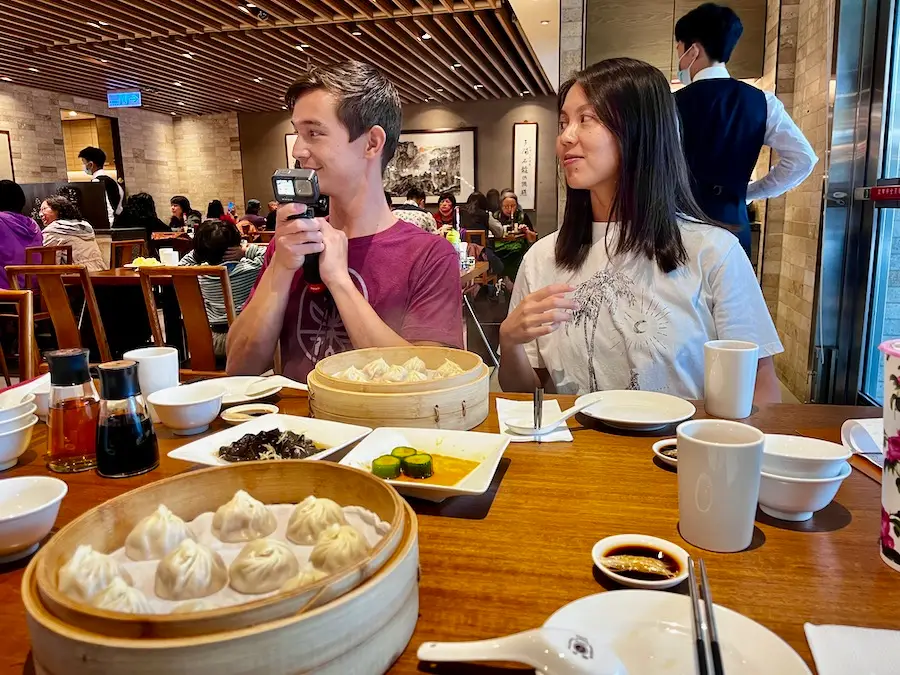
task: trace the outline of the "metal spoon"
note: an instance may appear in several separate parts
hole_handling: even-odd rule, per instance
[[[279,388],[290,388],[308,391],[307,385],[280,375],[272,375],[274,376],[262,377],[256,381],[250,383],[245,390],[245,397],[260,397],[275,393],[275,390]]]
[[[480,641],[448,643],[433,642],[423,643],[416,652],[419,659],[426,662],[460,662],[505,661],[521,663],[531,666],[544,675],[627,675],[625,668],[614,652],[601,640],[568,630],[543,627],[503,637]]]
[[[535,429],[534,422],[530,422],[525,418],[514,418],[504,422],[508,430],[518,435],[545,435],[554,431],[562,424],[571,417],[587,408],[596,404],[601,400],[599,397],[566,409],[558,417],[548,420],[544,420],[539,429]]]

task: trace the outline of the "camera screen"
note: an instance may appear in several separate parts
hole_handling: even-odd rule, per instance
[[[294,184],[293,180],[289,179],[278,179],[276,182],[276,191],[279,196],[292,197],[295,195]]]

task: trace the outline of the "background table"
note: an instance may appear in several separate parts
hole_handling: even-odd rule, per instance
[[[461,497],[438,504],[414,501],[419,521],[421,568],[419,621],[410,645],[390,672],[420,673],[415,651],[423,641],[481,639],[536,627],[567,602],[617,587],[594,572],[590,556],[592,544],[604,536],[635,531],[667,538],[706,560],[715,601],[749,616],[779,634],[812,665],[802,623],[837,623],[899,629],[900,577],[879,559],[880,485],[855,470],[844,483],[834,502],[805,523],[785,523],[760,514],[751,549],[732,555],[700,551],[682,541],[677,530],[677,474],[656,463],[650,447],[656,436],[620,435],[581,417],[570,422],[575,441],[571,443],[511,443],[489,494],[482,498]],[[122,480],[101,479],[92,472],[62,476],[71,488],[61,507],[57,528],[108,499],[140,485],[190,469],[189,465],[163,456],[189,439],[178,439],[163,429],[159,434],[161,465],[148,475]],[[802,433],[834,440],[845,418],[879,416],[878,409],[803,405],[775,405],[756,411],[748,421],[768,433]],[[29,642],[18,588],[26,561],[0,567],[0,623],[4,633],[0,672],[30,672]],[[46,427],[38,425],[30,451],[5,476],[47,474],[40,456],[46,444]],[[306,396],[285,396],[278,404],[283,412],[306,414]],[[442,668],[440,672],[477,673],[491,672],[468,666]],[[498,431],[494,405],[481,431]],[[572,405],[573,397],[559,397],[562,408]]]

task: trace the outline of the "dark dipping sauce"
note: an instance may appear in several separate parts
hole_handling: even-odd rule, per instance
[[[603,557],[610,557],[620,555],[634,556],[659,560],[672,572],[672,577],[668,577],[658,574],[629,570],[612,570],[615,574],[632,579],[644,581],[659,581],[673,578],[682,573],[682,568],[677,560],[663,551],[646,546],[634,545],[626,545],[613,548],[605,553]]]
[[[97,429],[96,455],[97,459],[97,472],[103,477],[118,478],[136,475],[149,471],[157,467],[159,462],[158,451],[151,421],[148,417],[139,417],[135,415],[114,415],[106,419]]]

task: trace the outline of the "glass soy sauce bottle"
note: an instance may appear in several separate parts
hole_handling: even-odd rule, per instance
[[[50,351],[45,354],[49,365],[51,385],[49,400],[48,423],[48,446],[46,458],[48,468],[53,472],[69,473],[89,470],[96,466],[96,442],[99,404],[98,396],[91,379],[88,360],[88,350],[76,348]]]
[[[157,444],[150,417],[141,399],[137,363],[130,360],[121,360],[98,365],[101,389],[100,411],[97,430],[97,473],[104,477],[119,478],[137,475],[150,471],[158,466],[159,460]]]

